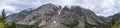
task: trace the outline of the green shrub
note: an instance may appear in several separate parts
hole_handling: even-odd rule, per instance
[[[65,18],[61,23],[66,26],[72,28],[78,25],[79,23],[79,21],[77,20],[78,19],[72,16],[68,16],[66,17]]]

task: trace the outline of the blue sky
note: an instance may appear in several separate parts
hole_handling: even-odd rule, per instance
[[[82,7],[90,9],[96,13],[97,15],[104,16],[106,17],[114,14],[120,12],[120,0],[0,0],[0,10],[1,12],[3,8],[4,9],[7,11],[7,14],[17,13],[18,12],[25,9],[30,8],[36,8],[44,4],[51,3],[58,5],[64,6],[67,5],[71,6],[72,5],[78,5]]]

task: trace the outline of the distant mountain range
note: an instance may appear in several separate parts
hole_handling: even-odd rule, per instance
[[[7,17],[6,21],[9,22],[14,20],[18,23],[17,24],[32,25],[36,25],[39,26],[43,28],[69,28],[65,26],[67,25],[68,26],[72,26],[70,27],[74,26],[73,28],[108,28],[110,25],[111,27],[110,28],[114,27],[116,27],[109,24],[111,24],[115,25],[117,21],[118,24],[120,23],[120,18],[119,20],[120,16],[120,13],[118,13],[112,16],[106,17],[101,16],[97,16],[94,12],[89,9],[84,8],[79,6],[76,6],[76,5],[68,7],[69,6],[61,7],[61,6],[50,3],[48,4],[46,4],[39,7],[33,10],[32,9],[24,10],[18,13],[12,14],[8,16]],[[120,25],[118,25],[117,24],[116,28],[120,28]],[[107,26],[108,26],[108,27],[104,27]],[[69,25],[70,24],[72,25]],[[75,23],[75,26],[74,25]]]

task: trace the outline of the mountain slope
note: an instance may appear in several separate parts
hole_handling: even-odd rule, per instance
[[[56,5],[49,3],[50,4],[46,4],[39,7],[31,11],[24,11],[26,12],[22,11],[23,12],[25,13],[20,14],[22,13],[19,13],[13,14],[7,17],[7,19],[14,20],[18,21],[17,22],[17,24],[31,25],[36,25],[43,28],[70,28],[68,27],[73,28],[101,28],[102,26],[100,25],[104,23],[99,16],[98,16],[92,11],[88,9],[83,8],[79,6],[72,6],[70,7],[66,6],[62,8],[61,6]]]
[[[109,19],[105,21],[108,22],[104,25],[108,27],[105,28],[120,28],[120,13],[116,13],[116,14],[107,18]]]
[[[27,9],[29,10],[24,10],[18,13],[12,14],[8,16],[7,16],[6,20],[8,21],[6,22],[11,22],[13,20],[20,21],[18,20],[24,19],[29,12],[33,10],[31,9]]]

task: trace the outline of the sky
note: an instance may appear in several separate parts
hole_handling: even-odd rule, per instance
[[[70,6],[74,5],[78,5],[84,8],[87,8],[93,11],[93,13],[94,11],[96,15],[101,16],[107,17],[116,13],[120,12],[120,0],[0,0],[0,11],[1,13],[2,9],[5,9],[7,14],[7,15],[20,12],[21,11],[28,8],[34,8],[34,9],[44,4],[51,3],[58,5],[64,6],[69,5]]]

